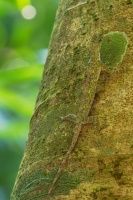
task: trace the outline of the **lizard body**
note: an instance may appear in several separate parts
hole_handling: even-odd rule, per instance
[[[85,90],[82,98],[85,98],[85,100],[83,100],[83,105],[81,100],[81,106],[83,107],[79,112],[81,115],[77,120],[74,131],[74,135],[73,136],[72,141],[68,150],[63,159],[55,177],[48,192],[47,199],[49,199],[51,193],[54,188],[54,186],[58,179],[61,173],[64,168],[66,163],[75,147],[78,141],[80,135],[82,131],[83,125],[87,124],[88,123],[86,119],[88,118],[96,92],[97,84],[100,75],[101,69],[101,64],[98,57],[99,43],[97,47],[97,49],[94,53],[92,49],[92,56],[88,63],[90,64],[91,68],[87,76],[88,77],[86,81],[85,80],[84,88],[86,88]],[[84,0],[86,1],[80,2],[78,4],[71,7],[67,9],[69,11],[74,9],[80,6],[84,5],[88,3],[88,0]],[[96,3],[96,9],[98,10],[97,0]],[[86,102],[87,106],[84,107],[84,102]],[[65,116],[61,119],[66,120],[67,120]],[[87,95],[88,92],[88,97],[86,97]],[[92,46],[96,46],[94,45],[92,44]],[[101,32],[101,30],[98,31]],[[73,115],[77,116],[74,114],[73,114]],[[88,91],[89,89],[89,93]]]
[[[92,56],[88,63],[90,64],[90,71],[88,71],[87,78],[84,84],[84,88],[86,88],[83,94],[83,102],[81,99],[81,110],[79,110],[79,112],[81,116],[77,117],[77,115],[73,114],[68,114],[68,115],[64,117],[60,117],[61,120],[67,120],[69,121],[68,117],[73,115],[73,117],[76,116],[77,118],[76,124],[74,130],[74,134],[69,148],[62,161],[55,177],[48,191],[47,200],[48,200],[55,185],[58,179],[68,160],[78,141],[80,135],[82,131],[83,125],[90,123],[87,121],[90,112],[95,95],[97,86],[97,82],[98,82],[102,67],[98,57],[99,57],[99,52],[98,54],[99,48],[99,44],[95,46],[95,44],[92,44],[93,48],[91,49],[98,49],[96,50],[92,50]],[[70,11],[80,6],[84,5],[88,3],[88,0],[84,0],[82,3],[82,1],[77,4],[72,6],[67,9],[67,11]],[[97,1],[96,2],[96,8],[97,12],[99,10],[98,7],[99,7]],[[87,106],[84,106],[84,103],[85,101]],[[99,31],[100,33],[101,31],[98,27]],[[88,93],[88,97],[87,95]]]

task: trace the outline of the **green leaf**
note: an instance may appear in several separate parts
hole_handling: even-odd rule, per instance
[[[41,79],[43,67],[41,66],[32,66],[27,67],[23,67],[9,70],[4,71],[0,71],[0,86],[4,86],[4,87],[9,85],[12,84],[19,84],[26,81],[33,81],[37,80],[39,81]]]

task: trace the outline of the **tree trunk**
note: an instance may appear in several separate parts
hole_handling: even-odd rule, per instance
[[[112,199],[131,200],[133,196],[133,141],[132,137],[133,131],[132,127],[133,119],[132,111],[133,107],[133,16],[133,0],[85,0],[81,1],[77,0],[61,0],[58,10],[47,59],[44,71],[40,89],[36,104],[35,111],[31,119],[30,126],[30,131],[27,142],[25,151],[11,197],[12,200],[54,199],[58,200],[97,199]]]

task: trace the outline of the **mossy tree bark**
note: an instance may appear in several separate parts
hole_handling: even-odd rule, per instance
[[[80,117],[82,124],[80,136],[75,148],[69,157],[67,162],[52,190],[49,198],[58,200],[63,199],[75,200],[80,199],[128,199],[132,199],[133,195],[133,138],[132,140],[133,131],[132,127],[133,121],[132,111],[133,107],[133,25],[133,4],[132,0],[85,0],[81,1],[77,0],[61,0],[58,10],[54,28],[49,48],[49,52],[44,71],[40,89],[36,104],[35,111],[31,119],[30,126],[30,130],[23,159],[21,163],[16,181],[11,197],[12,200],[39,199],[39,200],[46,199],[50,188],[63,159],[71,144],[77,122],[75,120],[76,117]],[[93,100],[91,110],[88,109]],[[101,70],[101,72],[98,80],[98,75]]]

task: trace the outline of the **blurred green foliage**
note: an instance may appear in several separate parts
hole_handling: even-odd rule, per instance
[[[32,115],[37,95],[47,53],[48,46],[58,4],[58,0],[38,0],[40,1],[32,0],[1,0],[0,3],[0,199],[5,200],[9,199],[10,193],[14,184],[20,162],[22,158],[29,127],[29,121]],[[36,16],[28,21],[22,14],[22,10],[27,5],[32,5],[36,10]]]

